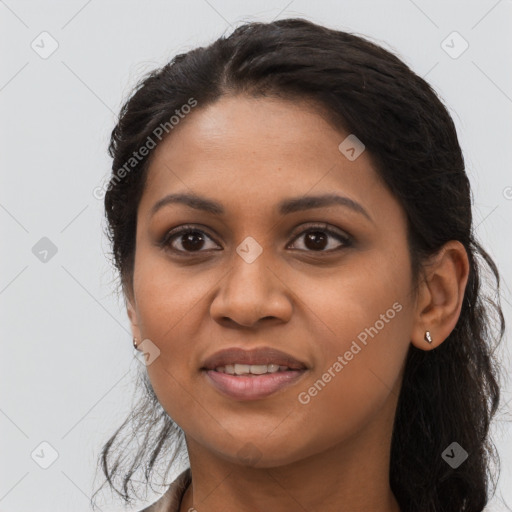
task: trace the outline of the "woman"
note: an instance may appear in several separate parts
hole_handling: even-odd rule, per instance
[[[499,274],[492,260],[474,237],[469,183],[452,118],[431,87],[391,53],[365,39],[295,18],[268,23],[248,23],[210,45],[182,54],[144,79],[124,107],[111,137],[112,174],[105,201],[108,230],[137,350],[144,354],[143,378],[146,396],[104,447],[101,461],[108,483],[129,502],[128,484],[142,467],[147,483],[161,458],[169,469],[184,452],[190,465],[147,511],[357,511],[482,511],[488,501],[493,449],[487,430],[499,404],[499,374],[491,353],[505,330],[500,304],[486,300],[480,288],[481,265],[488,264],[499,286]],[[127,457],[137,435],[145,436],[133,460]],[[120,433],[132,422],[132,436],[123,447]],[[495,314],[499,320],[497,332],[492,328]]]

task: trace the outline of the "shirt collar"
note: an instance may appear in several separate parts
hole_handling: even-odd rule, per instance
[[[191,475],[190,468],[187,468],[171,483],[168,489],[163,496],[151,505],[139,512],[179,512],[182,499],[185,492],[191,481]]]

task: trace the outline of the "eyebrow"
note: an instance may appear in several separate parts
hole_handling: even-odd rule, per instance
[[[334,194],[325,194],[314,196],[305,196],[296,198],[286,199],[278,204],[278,211],[280,215],[285,215],[300,211],[337,205],[347,207],[364,216],[373,223],[373,220],[365,209],[357,202],[347,197]],[[182,204],[194,209],[200,210],[215,215],[223,215],[225,210],[222,204],[207,198],[192,194],[177,193],[167,195],[155,203],[151,209],[149,216],[151,217],[159,210],[165,206],[171,204]]]

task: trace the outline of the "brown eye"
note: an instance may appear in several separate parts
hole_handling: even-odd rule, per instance
[[[160,244],[164,247],[168,247],[172,250],[179,253],[196,252],[203,252],[203,250],[207,244],[207,240],[212,240],[204,231],[191,227],[183,227],[178,230],[174,230],[166,234],[166,235]],[[206,250],[214,248],[212,247],[206,248]]]
[[[218,246],[210,236],[204,231],[193,226],[182,226],[167,233],[159,245],[163,248],[167,248],[175,253],[183,255],[205,252],[211,250],[215,250]],[[294,241],[304,238],[303,247],[298,250],[320,253],[331,252],[353,245],[350,237],[342,232],[338,232],[331,229],[324,224],[312,226],[295,237]],[[215,243],[208,248],[208,241]],[[338,246],[334,241],[338,241]]]
[[[339,233],[327,228],[325,224],[318,226],[314,226],[304,231],[297,237],[293,240],[305,239],[303,243],[305,249],[299,249],[316,252],[330,252],[341,248],[351,246],[351,239],[347,236],[341,233]],[[339,242],[338,246],[329,241],[329,239],[335,239]]]

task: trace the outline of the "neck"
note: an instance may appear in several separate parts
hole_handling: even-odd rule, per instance
[[[361,436],[330,448],[326,451],[283,466],[255,468],[232,463],[211,454],[193,440],[187,438],[192,478],[192,482],[184,496],[180,512],[191,510],[214,512],[233,510],[240,512],[253,512],[257,510],[266,510],[274,512],[307,511],[365,512],[369,510],[383,512],[401,512],[389,485],[389,443],[368,443],[368,437]]]

